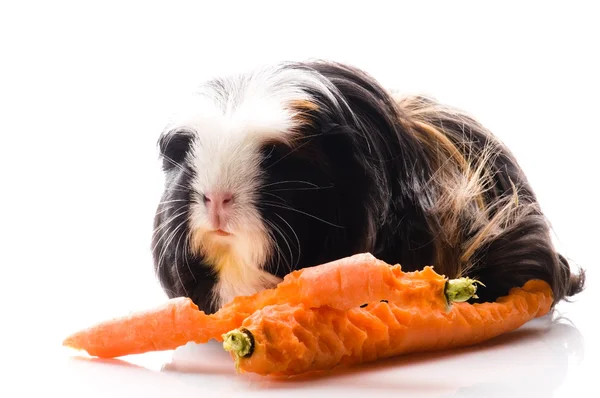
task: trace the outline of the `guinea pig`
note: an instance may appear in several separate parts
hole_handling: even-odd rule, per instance
[[[187,296],[206,313],[213,313],[234,298],[276,286],[287,273],[366,251],[390,264],[400,264],[405,272],[431,265],[437,272],[451,278],[466,276],[482,281],[478,294],[480,302],[492,301],[534,277],[547,281],[553,289],[555,303],[583,291],[585,271],[574,272],[565,258],[553,246],[548,223],[524,173],[508,148],[471,115],[425,96],[400,95],[381,86],[372,76],[352,66],[326,61],[282,63],[208,81],[196,91],[192,101],[178,113],[159,136],[158,145],[165,179],[164,192],[155,214],[152,250],[156,275],[168,297]]]

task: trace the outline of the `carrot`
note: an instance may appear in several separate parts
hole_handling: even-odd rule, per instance
[[[470,286],[472,279],[462,278],[449,282],[447,277],[438,274],[430,267],[424,267],[421,271],[403,272],[399,264],[391,265],[374,257],[369,252],[343,258],[316,266],[294,271],[284,277],[283,281],[275,288],[262,291],[254,295],[237,297],[219,311],[219,317],[226,318],[244,314],[244,318],[265,306],[285,303],[290,305],[303,304],[308,307],[316,307],[327,306],[343,310],[353,308],[363,303],[385,299],[406,304],[421,302],[425,300],[435,301],[444,308],[447,304],[433,299],[443,293],[447,283],[466,283]]]
[[[129,315],[101,322],[71,335],[63,341],[63,345],[73,348],[85,350],[91,355],[106,358],[112,358],[126,355],[143,353],[151,351],[174,349],[192,340],[199,338],[199,330],[201,335],[217,333],[219,324],[208,319],[205,313],[198,310],[197,306],[190,300],[186,298],[173,298],[162,305],[148,310],[134,312]],[[235,324],[225,325],[235,328]]]
[[[509,294],[492,303],[469,304],[464,301],[474,294],[473,285],[468,283],[447,284],[445,294],[438,294],[435,301],[425,300],[419,303],[406,303],[386,301],[370,302],[365,306],[344,310],[328,307],[311,308],[304,305],[279,304],[266,307],[247,318],[240,327],[224,335],[223,348],[230,352],[240,372],[252,372],[263,375],[294,375],[306,372],[331,369],[337,366],[363,363],[407,353],[446,349],[476,344],[518,328],[531,319],[545,315],[550,310],[553,298],[550,286],[545,282],[538,280],[529,280],[523,287],[512,289]],[[452,305],[449,310],[444,310],[448,296],[457,298],[459,302]]]
[[[250,296],[237,297],[215,314],[208,315],[203,312],[188,298],[175,298],[156,308],[137,312],[93,325],[66,338],[62,344],[75,349],[87,351],[90,355],[102,357],[116,357],[153,351],[174,349],[189,342],[204,343],[212,339],[222,342],[222,334],[239,327],[246,318],[264,307],[278,304],[303,305],[309,308],[326,306],[341,310],[351,309],[364,303],[385,299],[393,303],[416,304],[426,301],[435,302],[440,308],[448,306],[445,300],[436,300],[444,290],[447,283],[457,283],[435,273],[431,267],[415,272],[402,272],[400,265],[391,266],[369,254],[358,254],[321,265],[292,272],[275,288],[262,291]],[[469,279],[462,279],[462,283],[470,283]]]
[[[477,282],[467,278],[451,280],[434,272],[431,266],[420,271],[402,272],[400,265],[391,266],[369,254],[361,254],[290,273],[276,288],[263,291],[251,296],[238,297],[214,314],[206,315],[188,298],[171,299],[161,306],[99,323],[65,338],[63,344],[99,357],[116,357],[153,351],[174,349],[189,342],[204,343],[211,339],[221,341],[242,369],[259,373],[294,373],[302,371],[312,362],[316,368],[326,368],[340,364],[366,361],[413,350],[449,347],[465,338],[465,343],[475,343],[516,327],[533,316],[526,306],[516,307],[504,319],[507,303],[489,303],[471,307],[464,303],[476,294]],[[388,308],[390,312],[383,318],[373,308]],[[551,301],[549,291],[545,300],[539,299],[541,305]],[[490,314],[496,314],[496,326],[491,325]],[[442,334],[451,340],[442,344]],[[307,345],[304,340],[314,342]]]

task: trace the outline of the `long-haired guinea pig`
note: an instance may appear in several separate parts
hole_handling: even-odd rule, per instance
[[[238,295],[248,295],[276,285],[289,272],[365,251],[391,264],[400,264],[405,272],[428,266],[449,277],[467,276],[476,278],[484,284],[478,291],[479,301],[491,301],[533,277],[550,282],[557,302],[583,290],[584,272],[572,272],[566,259],[553,246],[549,227],[528,181],[510,151],[483,126],[467,114],[426,97],[393,95],[366,73],[351,66],[331,62],[319,61],[303,63],[287,63],[208,81],[197,92],[190,107],[185,107],[160,136],[158,144],[165,174],[164,194],[156,212],[152,246],[156,274],[169,297],[188,296],[203,310],[211,314]]]

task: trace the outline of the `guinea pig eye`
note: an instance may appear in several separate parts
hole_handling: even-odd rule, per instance
[[[193,137],[192,133],[184,131],[170,132],[162,136],[159,141],[159,147],[161,156],[163,160],[163,166],[164,170],[169,170],[178,165],[183,163],[192,143],[194,137]]]

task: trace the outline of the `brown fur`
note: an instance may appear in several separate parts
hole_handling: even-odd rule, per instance
[[[502,156],[513,164],[517,163],[510,151],[482,125],[469,115],[422,96],[403,96],[395,95],[404,126],[426,147],[429,160],[436,170],[427,189],[434,191],[432,201],[426,205],[430,226],[435,232],[436,266],[442,273],[454,277],[464,276],[477,266],[478,255],[497,238],[533,220],[538,223],[543,217],[540,207],[522,171],[515,166],[515,175],[504,176],[500,183],[493,178],[504,171],[494,168],[495,157]],[[556,266],[563,269],[556,274],[570,277],[570,281],[556,281],[555,291],[558,297],[569,290],[578,291],[583,284],[584,275],[571,275],[563,257],[556,254]],[[553,250],[549,225],[537,229],[538,238]],[[486,145],[480,145],[483,138]],[[560,288],[571,284],[570,288]],[[480,141],[476,146],[474,140]]]

